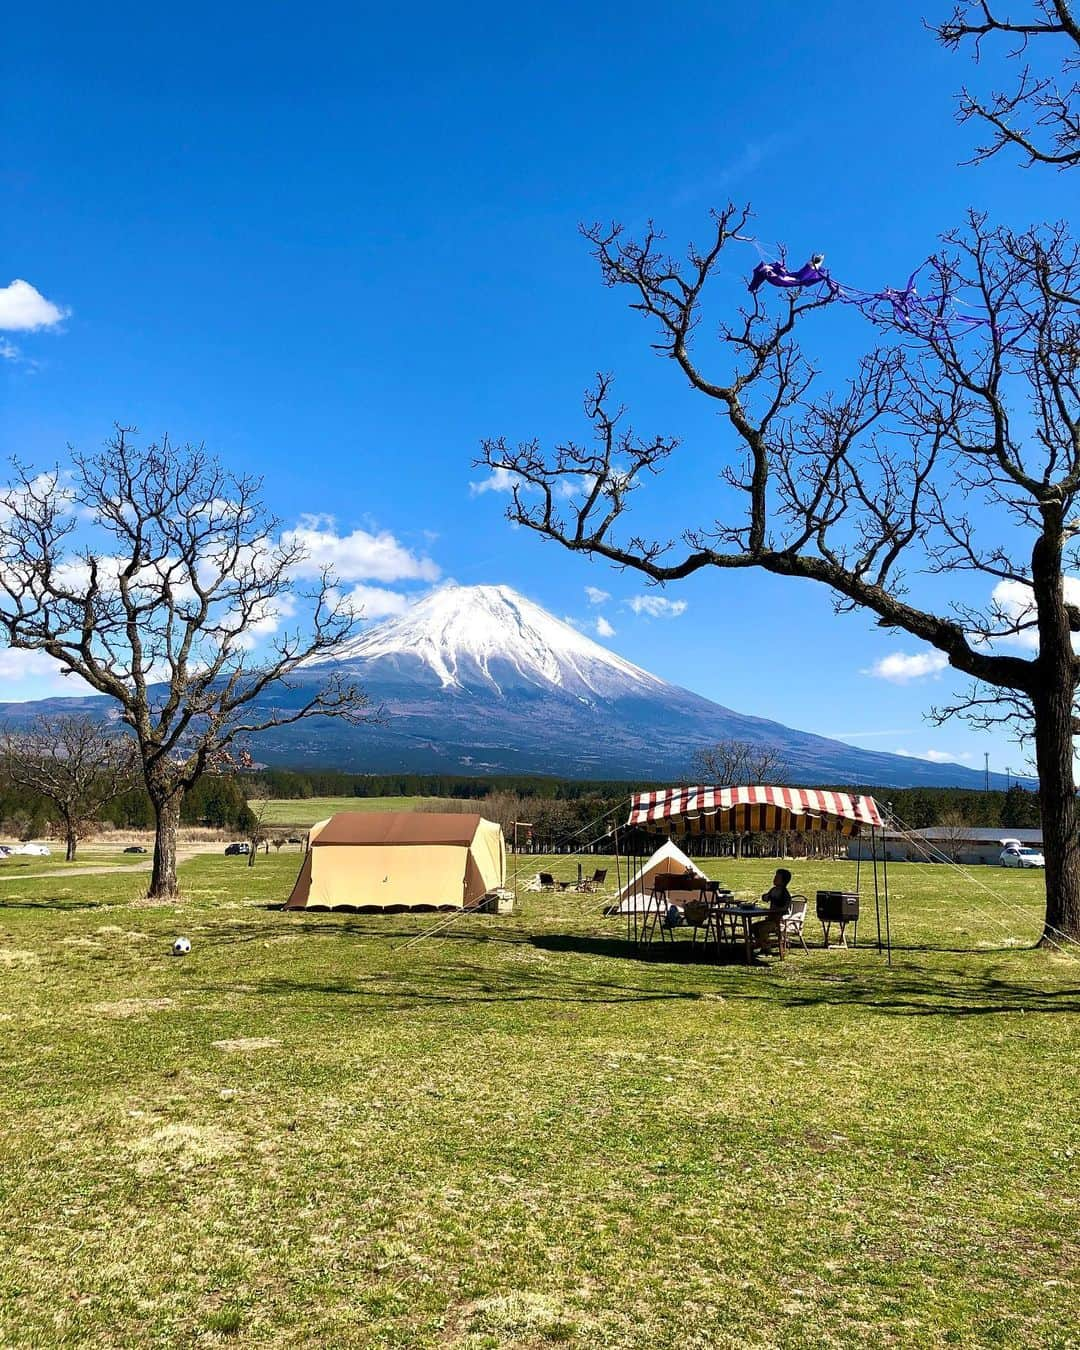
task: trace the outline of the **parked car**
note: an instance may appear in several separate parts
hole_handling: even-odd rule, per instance
[[[292,835],[287,837],[286,843],[290,844],[301,844],[303,841],[300,836]]]
[[[14,850],[10,846],[0,845],[0,857],[7,857],[11,856]]]
[[[128,846],[122,851],[126,854],[146,854],[148,851],[146,846],[136,844],[134,845]]]
[[[1027,868],[1045,868],[1045,857],[1041,850],[1018,845],[1010,845],[1002,850],[1000,858],[1001,865],[1006,867]]]
[[[52,853],[49,846],[39,843],[29,842],[23,844],[13,851],[24,856],[48,856]]]
[[[224,852],[226,856],[247,855],[250,851],[250,845],[246,842],[233,842],[226,846]]]

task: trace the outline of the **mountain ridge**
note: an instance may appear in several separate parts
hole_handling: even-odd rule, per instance
[[[790,782],[888,786],[983,786],[983,774],[969,768],[865,749],[733,710],[654,675],[599,644],[508,586],[447,586],[428,594],[404,613],[369,628],[331,657],[310,663],[263,704],[286,709],[300,705],[331,669],[363,685],[374,705],[387,708],[386,723],[355,728],[330,720],[307,721],[261,734],[251,748],[265,764],[369,772],[524,773],[567,778],[688,781],[694,750],[727,738],[780,749]],[[89,695],[24,704],[0,704],[0,717],[14,726],[47,709],[114,715],[110,699]]]

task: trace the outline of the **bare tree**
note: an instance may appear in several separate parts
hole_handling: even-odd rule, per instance
[[[267,852],[269,848],[268,835],[265,818],[268,804],[268,799],[263,798],[255,809],[249,808],[249,821],[246,836],[249,847],[247,864],[249,868],[254,867],[260,844],[266,844]]]
[[[953,863],[957,863],[966,843],[970,840],[972,833],[971,823],[961,809],[948,809],[942,813],[939,825],[935,835],[936,848]]]
[[[72,453],[70,471],[39,474],[17,463],[14,484],[0,493],[0,627],[12,648],[43,651],[117,705],[120,720],[134,735],[142,776],[157,820],[150,895],[176,895],[176,835],[183,794],[241,738],[313,717],[340,717],[354,723],[366,720],[366,701],[360,690],[337,675],[303,686],[292,678],[308,660],[331,655],[353,628],[356,615],[338,601],[327,571],[308,587],[294,580],[304,549],[278,538],[278,522],[264,509],[259,479],[231,474],[201,448],[156,444],[137,450],[131,429],[120,428],[101,454]]]
[[[104,806],[136,784],[138,777],[133,740],[89,716],[38,715],[27,729],[5,729],[0,736],[0,763],[10,782],[40,795],[53,804],[59,815],[64,834],[67,861],[75,860],[78,843]]]
[[[782,750],[779,746],[728,739],[698,750],[692,757],[691,766],[692,773],[698,781],[723,786],[742,785],[751,786],[761,784],[779,785],[786,782],[786,761]]]
[[[1026,155],[1028,164],[1040,163],[1066,169],[1080,165],[1080,84],[1075,76],[1080,67],[1080,18],[1071,0],[1022,0],[1019,18],[999,16],[988,0],[958,4],[949,20],[933,27],[944,46],[953,49],[969,44],[979,61],[985,41],[1002,39],[1011,44],[1009,55],[1020,67],[1016,85],[1011,91],[996,90],[984,99],[965,88],[959,98],[960,121],[976,120],[986,125],[991,138],[977,148],[975,158],[984,161],[1009,146]],[[1043,65],[1035,70],[1027,59],[1032,48]],[[1056,66],[1056,73],[1046,72]]]
[[[606,285],[623,288],[659,329],[655,349],[673,361],[694,390],[717,404],[728,439],[716,457],[725,486],[723,516],[702,520],[677,542],[622,529],[632,497],[679,449],[673,437],[637,438],[612,400],[610,376],[601,376],[586,402],[593,443],[565,442],[547,454],[535,440],[512,446],[503,437],[484,442],[482,462],[516,476],[510,518],[542,536],[666,584],[708,569],[759,569],[826,585],[841,610],[866,609],[887,629],[902,630],[937,648],[954,668],[997,693],[1019,696],[1031,710],[1047,856],[1045,941],[1080,937],[1080,831],[1073,766],[1074,702],[1080,675],[1072,634],[1080,630],[1080,609],[1066,593],[1067,572],[1076,568],[1080,482],[1080,255],[1063,227],[1019,233],[992,228],[977,214],[928,262],[939,312],[922,323],[878,320],[890,343],[866,356],[843,390],[816,395],[817,372],[796,341],[829,308],[830,292],[796,290],[755,300],[719,327],[719,370],[708,369],[695,349],[706,289],[728,244],[744,230],[749,213],[732,205],[714,214],[709,242],[679,259],[668,254],[655,227],[634,241],[619,226],[587,228]],[[937,608],[931,595],[920,602],[908,590],[920,573],[978,573],[986,603]],[[961,302],[977,304],[980,324],[949,322]]]

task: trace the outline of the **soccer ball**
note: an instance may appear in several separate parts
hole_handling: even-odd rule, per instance
[[[175,941],[172,947],[172,954],[175,956],[182,956],[188,954],[191,950],[191,945],[190,940],[185,937],[178,937]]]

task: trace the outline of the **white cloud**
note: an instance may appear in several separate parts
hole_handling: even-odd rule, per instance
[[[1010,580],[1002,580],[992,590],[992,602],[1009,622],[1020,626],[1020,631],[996,640],[1031,651],[1036,651],[1039,646],[1033,592],[1029,586],[1021,582]],[[1064,593],[1066,601],[1075,605],[1080,605],[1080,577],[1066,576],[1064,580]]]
[[[295,597],[286,591],[278,595],[268,599],[256,607],[243,630],[229,645],[239,650],[250,651],[257,647],[260,640],[276,633],[283,621],[294,616],[297,610],[297,603]],[[229,622],[235,622],[235,616],[229,616]]]
[[[595,481],[594,477],[589,475],[573,476],[561,478],[554,488],[554,495],[558,498],[569,500],[579,495],[585,496],[591,491]]]
[[[6,339],[0,338],[0,359],[11,361],[17,361],[20,357],[21,353],[18,347]]]
[[[908,654],[901,652],[892,653],[880,659],[870,668],[860,672],[892,683],[903,684],[930,676],[936,676],[949,665],[945,654],[935,651],[923,653]]]
[[[411,606],[416,597],[384,588],[364,585],[356,585],[345,597],[366,620],[373,620],[402,614]]]
[[[644,614],[653,618],[674,618],[682,615],[687,610],[687,602],[683,600],[673,601],[658,595],[644,595],[632,597],[628,602],[629,607],[634,613],[639,615]]]
[[[615,636],[615,630],[608,620],[601,614],[596,621],[596,631],[598,636],[602,638],[610,638]]]
[[[610,593],[591,585],[587,585],[584,589],[589,604],[594,605],[600,605],[612,599]]]
[[[470,495],[477,496],[488,492],[509,493],[520,481],[518,476],[507,469],[502,467],[496,467],[487,478],[469,483]]]
[[[32,331],[57,325],[70,313],[48,300],[30,284],[23,280],[15,279],[7,287],[0,287],[0,330],[13,331]]]
[[[332,516],[302,516],[296,528],[281,534],[284,546],[301,545],[308,556],[296,570],[297,576],[317,576],[324,566],[330,566],[338,580],[394,582],[404,580],[437,580],[440,574],[438,565],[429,558],[415,554],[386,530],[375,534],[359,528],[345,535],[337,534]]]
[[[967,761],[972,758],[971,754],[966,752],[952,752],[929,749],[922,752],[913,752],[906,749],[899,748],[894,752],[899,756],[918,759],[937,764],[943,764]]]
[[[0,652],[0,701],[20,702],[40,699],[57,695],[73,696],[89,692],[87,687],[77,675],[64,675],[62,665],[44,652],[2,648]]]

